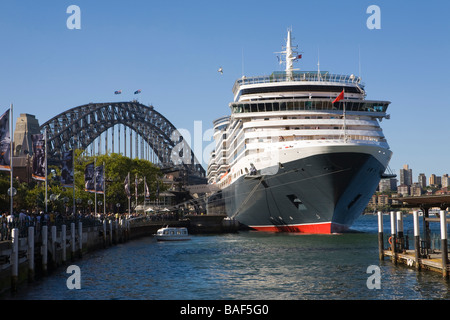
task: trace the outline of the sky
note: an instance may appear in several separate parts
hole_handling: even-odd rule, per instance
[[[320,69],[331,73],[360,75],[365,83],[368,99],[392,101],[389,108],[390,120],[383,120],[381,125],[393,153],[389,168],[396,173],[407,163],[413,171],[414,182],[420,173],[442,175],[450,172],[450,151],[447,130],[450,118],[450,100],[447,96],[450,89],[450,3],[446,1],[374,1],[354,0],[279,1],[251,0],[208,1],[90,0],[53,1],[1,0],[0,5],[0,111],[14,104],[14,117],[22,113],[34,114],[41,124],[65,110],[91,102],[108,102],[129,101],[136,98],[143,104],[151,104],[176,127],[194,133],[195,122],[205,134],[212,126],[212,120],[230,114],[229,104],[233,98],[231,90],[235,81],[243,75],[250,76],[268,75],[284,68],[278,64],[275,52],[282,50],[289,27],[303,57],[294,67],[304,71],[317,70],[317,61],[320,56]],[[66,10],[71,4],[80,7],[80,29],[69,29],[66,22],[74,17]],[[379,7],[380,29],[369,29],[367,23],[374,15],[366,10],[371,4]],[[192,137],[192,143],[201,140],[203,150],[212,142]],[[115,90],[122,90],[122,96],[113,95]],[[143,91],[138,97],[132,93],[139,89]],[[219,66],[223,68],[223,75],[218,72]]]

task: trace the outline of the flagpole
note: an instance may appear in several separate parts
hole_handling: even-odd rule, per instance
[[[95,218],[97,215],[97,183],[96,166],[96,158],[94,154],[94,185],[94,189],[95,211]]]
[[[47,182],[48,177],[47,173],[48,169],[47,152],[47,129],[46,127],[44,132],[45,136],[44,142],[45,154],[45,212],[48,213],[48,191],[47,193],[48,185],[48,180]]]
[[[76,209],[75,192],[75,151],[73,148],[72,153],[72,162],[73,180],[73,215],[75,218],[76,213]]]
[[[12,217],[13,215],[13,104],[11,104],[10,111],[10,120],[9,126],[10,124],[10,213]]]
[[[138,187],[137,174],[136,172],[135,179],[135,202],[136,200],[135,205],[135,211],[138,204]]]
[[[144,176],[144,212],[145,214],[146,206],[146,176]]]
[[[103,208],[103,215],[106,216],[106,171],[105,162],[103,162],[103,191],[104,195]]]
[[[344,94],[343,103],[343,110],[344,126],[344,142],[347,142],[347,138],[346,121],[346,115],[345,98],[345,87],[343,90]]]
[[[128,214],[130,218],[131,215],[131,192],[129,192],[129,196],[127,197],[128,199]],[[130,185],[130,171],[128,174],[128,185]]]

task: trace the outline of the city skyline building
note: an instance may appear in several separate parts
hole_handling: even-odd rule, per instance
[[[400,185],[405,185],[409,187],[411,186],[413,182],[412,173],[412,169],[409,168],[409,165],[405,164],[403,167],[403,169],[400,169],[399,181]]]

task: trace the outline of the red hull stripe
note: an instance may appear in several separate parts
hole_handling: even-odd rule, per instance
[[[253,229],[258,231],[273,232],[292,232],[314,234],[327,234],[336,233],[340,232],[345,231],[345,227],[338,225],[330,223],[313,224],[297,225],[289,225],[277,226],[273,225],[269,226],[249,226]]]

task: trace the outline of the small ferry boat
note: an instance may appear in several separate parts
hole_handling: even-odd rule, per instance
[[[190,236],[186,227],[171,227],[167,226],[157,230],[156,237],[157,241],[177,241],[190,240]]]

